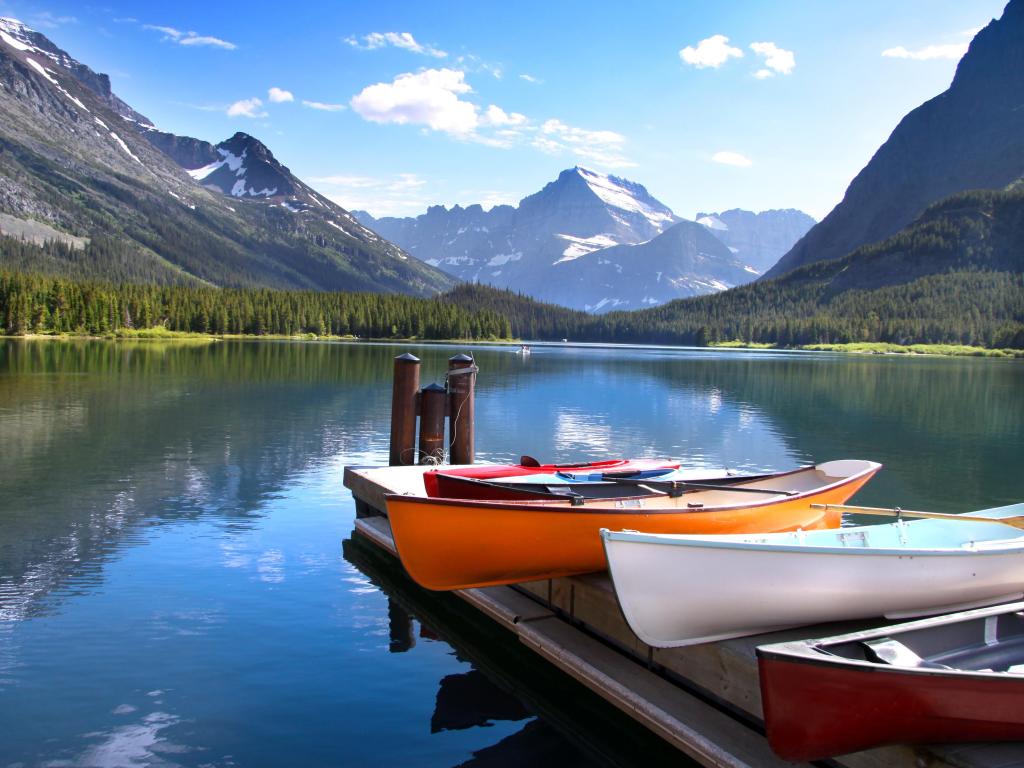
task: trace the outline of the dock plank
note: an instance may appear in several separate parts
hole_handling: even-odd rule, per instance
[[[691,757],[705,765],[730,768],[786,766],[793,765],[774,756],[763,737],[669,683],[653,675],[631,660],[557,619],[532,622],[522,627],[518,633],[522,642]]]

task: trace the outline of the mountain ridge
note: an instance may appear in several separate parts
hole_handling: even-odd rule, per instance
[[[431,206],[418,217],[375,217],[364,211],[353,212],[358,219],[418,257],[467,282],[479,282],[523,292],[542,300],[589,311],[606,311],[610,308],[637,307],[726,288],[755,278],[760,272],[746,269],[746,264],[711,234],[712,243],[685,227],[691,236],[663,240],[648,248],[631,249],[652,242],[685,221],[653,196],[643,184],[576,165],[561,172],[538,191],[521,199],[517,206],[501,205],[486,211],[479,205]],[[670,254],[667,243],[674,243],[677,249]]]
[[[843,200],[766,273],[765,278],[774,278],[807,263],[841,257],[861,246],[888,237],[914,220],[929,204],[960,191],[977,188],[1001,188],[1024,174],[1024,111],[1018,107],[1024,100],[1024,0],[1010,0],[1000,18],[992,21],[973,38],[948,89],[908,113],[847,188]]]
[[[283,208],[288,199],[229,201],[221,194],[202,187],[146,136],[156,131],[149,121],[110,92],[109,78],[97,74],[37,32],[13,19],[0,20],[0,179],[0,211],[24,221],[37,220],[72,235],[103,240],[90,264],[106,276],[150,277],[159,281],[195,282],[222,285],[367,290],[433,293],[454,284],[450,277],[416,261],[351,218],[347,212],[325,199]],[[201,148],[199,141],[182,139],[182,143]]]

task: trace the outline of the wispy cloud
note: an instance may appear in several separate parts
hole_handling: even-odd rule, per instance
[[[228,106],[225,113],[230,117],[236,117],[259,118],[265,117],[269,114],[262,109],[263,103],[261,99],[254,97],[237,101]]]
[[[535,147],[549,154],[556,154],[567,152],[580,158],[611,168],[632,167],[636,164],[628,160],[623,154],[626,137],[613,131],[585,129],[568,125],[557,119],[549,119],[543,123],[540,130],[533,143]]]
[[[352,175],[332,175],[310,178],[309,182],[333,201],[349,210],[366,210],[376,217],[413,215],[421,213],[436,200],[426,192],[427,181],[413,173],[402,173],[386,177],[375,177]]]
[[[774,42],[753,42],[749,47],[755,54],[764,58],[764,67],[758,70],[754,75],[759,79],[764,79],[777,74],[789,75],[795,67],[795,52],[778,47]]]
[[[347,108],[345,104],[329,103],[307,100],[302,100],[303,106],[315,110],[329,112],[339,112],[344,110]]]
[[[519,75],[519,79],[520,79],[532,84],[542,84],[543,81],[529,74],[524,73]]]
[[[69,24],[75,24],[79,21],[76,17],[68,15],[58,15],[48,11],[42,11],[29,15],[28,20],[30,26],[37,28],[54,29],[61,26]]]
[[[276,87],[272,87],[268,89],[268,100],[273,103],[283,103],[292,102],[295,100],[292,92]]]
[[[750,167],[754,162],[746,156],[738,152],[730,151],[718,151],[711,157],[712,161],[718,163],[738,167]]]
[[[367,121],[378,123],[425,126],[431,130],[448,134],[456,139],[504,149],[520,146],[530,146],[550,154],[568,154],[608,167],[626,167],[634,165],[623,154],[626,137],[612,131],[588,129],[569,125],[559,119],[549,119],[540,123],[519,112],[509,111],[493,104],[483,108],[467,98],[473,91],[463,71],[444,67],[399,75],[390,83],[378,83],[368,86],[351,98],[350,104],[354,111]]]
[[[939,59],[958,60],[968,51],[969,42],[948,44],[930,45],[912,51],[903,46],[898,46],[881,51],[881,55],[885,57],[916,60],[921,61]]]
[[[431,45],[426,45],[416,41],[413,35],[408,32],[372,32],[360,38],[352,36],[343,39],[347,44],[361,50],[374,50],[386,47],[394,47],[402,49],[418,54],[438,58],[447,58],[448,53]]]
[[[718,68],[724,64],[731,58],[740,58],[744,56],[741,49],[729,45],[729,38],[724,35],[716,34],[699,42],[696,46],[687,46],[679,51],[680,59],[685,63],[699,68]]]
[[[160,25],[144,24],[142,28],[159,32],[164,35],[163,40],[175,43],[184,46],[206,46],[215,47],[227,50],[233,50],[237,48],[237,44],[212,36],[199,34],[193,31],[183,31],[170,26]]]

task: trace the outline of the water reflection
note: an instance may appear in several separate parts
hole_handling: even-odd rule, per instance
[[[392,637],[407,628],[406,620],[420,622],[424,634],[441,636],[457,655],[474,665],[470,670],[442,677],[438,683],[434,709],[430,719],[430,733],[488,728],[498,722],[530,721],[522,729],[483,749],[474,751],[472,759],[458,765],[486,766],[535,764],[543,766],[586,765],[629,766],[690,765],[680,754],[624,716],[600,698],[528,651],[509,631],[499,628],[451,594],[430,592],[413,583],[395,559],[356,535],[343,542],[343,555],[388,596],[390,616],[400,616],[400,623],[391,627]],[[395,605],[401,606],[402,612],[392,612]],[[541,716],[542,721],[532,719],[535,712]]]
[[[524,695],[518,673],[509,681],[504,660],[517,652],[488,636],[481,644],[501,651],[489,660],[459,645],[445,620],[339,556],[338,543],[350,530],[354,504],[340,483],[343,465],[386,462],[392,359],[410,348],[423,360],[422,382],[443,378],[447,358],[464,347],[230,342],[196,345],[0,341],[0,439],[5,467],[0,476],[0,722],[0,754],[35,765],[55,760],[71,765],[120,753],[138,763],[221,764],[306,758],[311,763],[488,764],[512,754],[525,763],[544,753],[600,761],[579,741],[601,743],[588,706],[544,683],[546,665]],[[528,362],[504,349],[472,347],[479,365],[477,446],[482,459],[509,460],[525,453],[554,462],[625,455],[679,456],[692,465],[763,470],[840,457],[876,458],[887,466],[859,500],[952,511],[1010,503],[1024,496],[1016,476],[1024,451],[1024,363],[1011,361],[864,358],[698,351],[535,348]],[[517,702],[537,719],[514,719]]]

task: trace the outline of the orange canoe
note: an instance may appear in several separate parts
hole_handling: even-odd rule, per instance
[[[398,552],[407,571],[420,586],[435,590],[449,590],[537,580],[604,570],[607,566],[598,530],[637,530],[650,533],[707,534],[754,533],[839,527],[842,513],[811,508],[811,504],[844,504],[882,467],[879,463],[857,460],[840,460],[759,478],[722,489],[691,489],[680,494],[577,501],[487,501],[444,499],[394,494],[387,496],[387,511]]]

